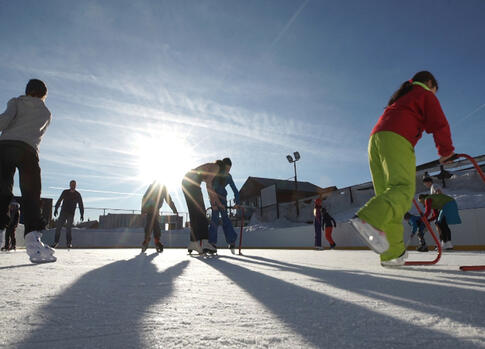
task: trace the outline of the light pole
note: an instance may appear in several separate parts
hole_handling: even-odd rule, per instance
[[[299,215],[299,207],[297,194],[298,190],[297,178],[296,163],[301,158],[299,152],[294,152],[293,154],[294,156],[294,160],[293,157],[291,155],[287,155],[286,157],[289,163],[293,163],[294,167],[294,171],[295,175],[294,177],[295,183],[295,197],[296,213],[298,217]]]

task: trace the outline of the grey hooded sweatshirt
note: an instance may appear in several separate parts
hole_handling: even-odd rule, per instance
[[[41,141],[42,137],[51,121],[51,113],[45,105],[43,100],[39,98],[28,96],[21,96],[16,98],[12,98],[7,104],[7,108],[4,113],[0,114],[0,130],[2,133],[0,136],[0,141],[5,140],[21,141],[29,145],[38,152],[38,148]]]

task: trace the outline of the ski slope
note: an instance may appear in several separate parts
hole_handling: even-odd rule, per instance
[[[167,249],[159,256],[150,248],[147,255],[139,255],[139,249],[75,249],[57,251],[58,263],[38,265],[30,264],[24,250],[0,254],[0,279],[2,294],[0,298],[0,347],[11,348],[298,348],[485,348],[485,273],[462,273],[457,266],[465,264],[485,264],[485,252],[446,252],[437,266],[384,269],[378,264],[378,256],[369,251],[246,250],[244,256],[231,255],[228,250],[220,250],[220,256],[213,258],[191,257],[182,249]],[[423,258],[423,254],[412,252],[409,259]],[[435,255],[430,251],[426,256],[430,259]]]

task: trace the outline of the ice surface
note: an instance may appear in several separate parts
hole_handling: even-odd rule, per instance
[[[246,250],[244,256],[231,255],[228,250],[220,250],[220,256],[215,258],[189,257],[183,249],[167,249],[159,256],[150,248],[147,255],[138,255],[139,249],[57,250],[58,262],[40,265],[30,264],[24,250],[0,254],[0,347],[17,348],[290,348],[485,348],[485,273],[467,273],[457,270],[460,264],[485,264],[485,252],[446,252],[437,266],[384,269],[378,264],[378,256],[370,251]],[[423,258],[423,254],[411,253],[410,259]],[[429,252],[426,257],[432,259],[435,253]]]

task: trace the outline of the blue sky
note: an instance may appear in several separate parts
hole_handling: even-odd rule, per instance
[[[186,210],[179,183],[186,171],[199,164],[228,156],[233,160],[232,175],[240,187],[248,176],[287,178],[293,177],[293,168],[286,160],[286,155],[298,150],[302,157],[298,164],[298,178],[323,186],[346,186],[370,180],[366,151],[369,134],[390,96],[399,85],[420,70],[430,70],[440,82],[438,97],[450,123],[456,151],[477,155],[485,153],[484,135],[485,121],[484,65],[485,1],[295,1],[63,1],[20,1],[0,1],[0,102],[4,108],[11,97],[21,95],[28,79],[34,77],[44,80],[50,89],[46,103],[54,117],[40,148],[44,197],[57,198],[70,179],[76,179],[87,206],[139,209],[141,196],[152,178],[159,177],[168,184],[180,211]],[[417,163],[436,159],[437,155],[431,135],[425,135],[416,148]],[[88,211],[87,215],[95,219],[100,211]]]

